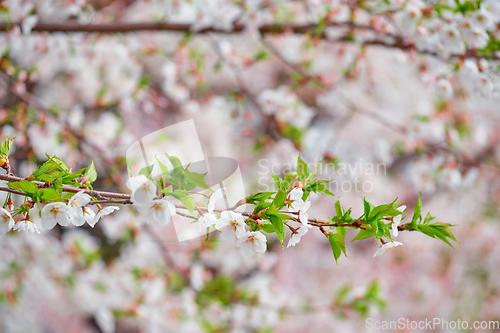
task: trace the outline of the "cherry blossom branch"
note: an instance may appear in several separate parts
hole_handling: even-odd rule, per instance
[[[77,193],[83,190],[87,194],[100,200],[91,201],[89,205],[102,204],[112,204],[133,205],[130,194],[103,191],[87,190],[66,185],[63,185],[63,192]],[[315,218],[307,218],[310,225],[318,227],[349,227],[361,229],[367,229],[362,226],[363,220],[358,220],[352,223],[338,223],[320,220]],[[12,182],[27,180],[22,178],[11,175],[0,175],[0,180]],[[5,187],[0,187],[0,191],[21,195],[26,195],[23,192]],[[260,219],[260,217],[256,214],[245,212],[240,212],[241,214],[250,218]],[[44,188],[48,185],[46,182],[36,181],[30,181],[40,188]],[[200,206],[195,206],[196,210],[202,214],[208,211],[208,208]],[[228,210],[233,210],[245,203],[245,199],[242,199]],[[180,212],[177,212],[178,215],[188,218],[197,219],[197,217]],[[179,203],[174,203],[175,207],[179,209],[183,209],[188,210],[185,206]],[[405,224],[398,227],[399,230],[409,230],[411,229],[406,229]],[[221,209],[215,209],[212,211],[220,213],[227,210]],[[294,212],[283,212],[281,213],[298,214]],[[121,199],[123,200],[116,200],[116,198]]]
[[[84,25],[71,22],[59,23],[39,22],[32,29],[32,31],[41,32],[64,32],[68,33],[75,32],[100,33],[125,33],[147,31],[189,32],[197,34],[213,33],[226,34],[235,34],[242,33],[246,28],[245,24],[233,23],[232,29],[226,30],[214,27],[208,27],[197,30],[193,30],[191,24],[182,24],[162,22],[123,23],[93,24]],[[392,39],[392,43],[381,38],[357,42],[358,44],[368,46],[372,45],[377,46],[400,49],[405,51],[414,50],[418,53],[434,56],[438,56],[436,53],[425,50],[417,50],[416,45],[407,39],[384,31],[379,31],[368,25],[361,25],[350,22],[344,23],[329,22],[325,27],[341,27],[349,29],[348,33],[340,38],[334,40],[330,39],[333,42],[356,42],[351,33],[356,30],[369,31]],[[319,26],[314,24],[292,25],[263,25],[258,28],[261,35],[285,33],[309,34]],[[462,54],[454,54],[450,57],[469,57],[484,58],[498,60],[500,57],[494,54],[487,56],[480,56],[476,49],[468,49]],[[12,28],[12,23],[0,23],[0,31],[8,31]],[[321,39],[328,39],[325,30],[315,36]]]

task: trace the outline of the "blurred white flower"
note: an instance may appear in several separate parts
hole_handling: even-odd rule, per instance
[[[156,196],[156,186],[154,182],[150,180],[144,175],[140,175],[138,176],[132,177],[128,179],[126,185],[132,192],[131,197],[131,201],[135,204],[143,204],[151,202]]]
[[[440,33],[440,39],[449,53],[454,54],[462,54],[465,50],[465,45],[461,35],[458,29],[453,25],[445,25],[442,29]]]
[[[491,31],[491,30],[495,30],[496,28],[495,20],[493,14],[489,11],[483,6],[481,6],[483,7],[479,10],[472,13],[471,17],[475,25],[476,25],[481,28]]]
[[[397,237],[398,235],[398,226],[400,225],[402,218],[402,214],[399,215],[395,216],[394,215],[393,220],[392,227],[393,237]],[[406,205],[403,205],[397,208],[400,212],[402,212],[406,209]]]
[[[477,75],[477,86],[479,91],[483,97],[488,98],[490,97],[494,87],[493,84],[490,79],[486,74],[482,73],[481,73]]]
[[[10,212],[4,209],[5,208],[0,208],[0,235],[3,235],[10,231],[15,224],[15,223]]]
[[[37,233],[39,234],[40,232],[36,226],[32,221],[22,220],[20,221],[19,221],[14,225],[13,230],[15,230],[19,232],[21,231],[25,231],[32,234]]]
[[[242,214],[236,212],[230,211],[223,211],[221,214],[221,218],[216,222],[215,228],[221,231],[221,238],[225,240],[232,240],[235,236],[239,239],[245,232],[245,223]]]
[[[481,27],[477,26],[473,23],[472,19],[467,17],[461,20],[459,24],[459,28],[469,48],[484,48],[488,43],[489,37],[485,29]]]
[[[436,88],[438,96],[439,95],[442,97],[447,99],[452,97],[453,95],[453,89],[451,84],[448,80],[442,79],[440,79],[437,83]]]
[[[98,326],[103,333],[114,333],[116,324],[115,322],[115,318],[112,312],[107,308],[101,308],[96,311],[95,316],[95,320]]]
[[[373,257],[379,256],[387,252],[391,249],[403,244],[399,242],[388,242],[379,247],[379,248],[375,253]]]
[[[265,236],[260,232],[256,232],[246,231],[236,243],[236,246],[242,248],[244,254],[249,257],[253,256],[254,252],[264,253],[266,250],[266,244],[267,240]]]
[[[71,222],[76,226],[80,226],[84,224],[86,220],[83,213],[83,207],[89,203],[92,198],[82,190],[76,194],[70,199],[68,203],[69,211],[71,218]]]
[[[70,224],[72,215],[71,216],[70,207],[65,204],[61,202],[53,202],[55,203],[50,203],[45,206],[42,210],[42,216],[41,223],[44,228],[48,230],[52,229],[57,223],[62,226],[66,226]]]
[[[395,16],[399,28],[404,35],[409,36],[414,34],[417,28],[418,22],[422,15],[420,8],[414,4],[410,3],[401,11],[397,13]]]
[[[38,16],[36,15],[29,15],[24,18],[21,24],[22,32],[25,35],[29,35],[34,27],[35,27],[38,21]]]
[[[212,213],[218,201],[224,197],[223,191],[222,187],[221,189],[216,190],[210,197],[207,209],[208,209],[208,212]]]
[[[287,248],[291,246],[295,246],[296,244],[300,242],[302,236],[304,236],[308,231],[311,227],[312,226],[302,226],[296,229],[298,233],[293,233],[291,236],[287,246]]]
[[[140,211],[145,215],[147,223],[158,223],[162,225],[165,225],[169,223],[171,219],[171,217],[176,215],[176,210],[175,206],[172,202],[163,198],[161,199],[156,199],[146,203],[140,206]]]
[[[92,222],[88,221],[88,224],[92,227],[94,227],[96,223],[101,219],[99,218],[106,216],[110,214],[116,210],[119,210],[119,207],[115,206],[108,206],[98,211],[98,212],[93,219]]]

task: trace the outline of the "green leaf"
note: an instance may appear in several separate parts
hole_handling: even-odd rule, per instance
[[[97,174],[93,161],[91,161],[91,163],[87,168],[85,172],[84,177],[86,177],[88,178],[90,183],[94,183],[95,182],[97,178]]]
[[[412,229],[416,229],[417,227],[417,223],[421,218],[421,191],[419,195],[419,196],[411,223],[410,222],[410,226]]]
[[[271,176],[275,182],[279,190],[280,187],[281,189],[281,186],[283,179],[280,178],[276,176],[272,175]]]
[[[279,216],[277,212],[276,208],[273,204],[266,212],[266,215],[269,219],[274,228],[275,231],[278,237],[283,248],[284,248],[284,244],[283,244],[285,233],[284,224],[282,220]]]
[[[254,209],[253,213],[256,214],[263,210],[268,208],[270,207],[272,203],[268,201],[264,201],[264,200],[260,202],[259,202]]]
[[[320,193],[328,195],[335,196],[329,189],[325,184],[320,181],[318,182],[316,182],[309,186],[308,188],[316,193]]]
[[[279,207],[280,210],[283,207],[286,200],[287,195],[286,190],[280,189],[276,194],[272,202],[274,206]]]
[[[420,224],[417,226],[417,230],[431,237],[440,239],[453,248],[452,244],[450,243],[448,239],[451,239],[459,244],[455,237],[449,228],[450,228],[451,224],[443,223],[437,222],[439,223],[427,224]]]
[[[346,253],[344,237],[342,234],[338,233],[329,233],[326,235],[329,241],[336,262],[338,265],[338,259],[341,255],[343,252],[347,258]]]
[[[51,160],[45,162],[34,171],[33,171],[31,175],[35,177],[35,179],[40,179],[39,177],[48,173],[52,171],[58,167],[58,164]]]
[[[291,172],[286,175],[284,179],[281,183],[280,188],[276,194],[275,198],[273,200],[273,204],[277,209],[281,209],[284,205],[285,201],[286,201],[287,191],[291,184],[297,179],[298,175],[296,172]]]
[[[63,185],[62,177],[57,177],[53,179],[52,184],[53,186],[59,194],[60,195],[62,195]]]
[[[195,187],[199,187],[205,189],[206,189],[210,188],[205,179],[207,173],[203,173],[203,174],[192,172],[186,169],[184,169],[185,178],[184,182],[187,187],[186,190],[191,190],[195,188]]]
[[[156,159],[160,167],[163,174],[169,174],[169,170],[167,166],[166,166],[155,156]]]
[[[78,178],[82,174],[85,169],[82,169],[78,171],[73,173],[69,173],[65,175],[62,177],[64,185],[65,184],[71,183],[74,184],[80,184],[71,180]]]
[[[263,200],[269,199],[275,192],[258,192],[253,194],[252,194],[246,198],[246,202],[249,204],[254,204]]]
[[[397,197],[393,202],[388,204],[380,205],[372,209],[370,213],[370,219],[377,219],[388,216],[397,216],[402,214],[403,213],[396,209],[396,205]]]
[[[369,222],[369,224],[372,228],[373,234],[375,235],[376,241],[377,243],[384,236],[390,239],[392,239],[391,238],[388,226],[386,224],[379,220],[373,220]]]
[[[317,173],[319,168],[320,162],[318,162],[313,170],[309,175],[307,179],[307,181],[308,181],[312,180],[315,177]]]
[[[23,192],[32,196],[36,194],[38,189],[36,185],[28,181],[24,180],[21,181],[8,183],[8,186],[13,189],[19,190]]]
[[[428,212],[423,222],[423,224],[427,224],[436,218],[429,213]]]
[[[271,59],[271,55],[266,51],[267,50],[261,49],[254,55],[254,61],[262,61]]]
[[[9,156],[11,148],[11,146],[15,138],[11,139],[7,136],[4,140],[0,146],[0,158],[6,158]]]
[[[69,167],[66,164],[63,160],[58,157],[54,155],[52,156],[48,154],[46,154],[47,158],[57,164],[57,168],[58,168],[62,171],[69,173],[70,171]]]
[[[364,211],[364,216],[366,221],[368,222],[370,219],[370,213],[372,208],[370,203],[364,198],[363,197]]]
[[[343,210],[340,203],[340,198],[338,198],[335,204],[335,208],[337,216],[339,217],[343,216]]]
[[[299,174],[299,178],[301,179],[306,178],[309,176],[310,172],[308,164],[301,159],[300,153],[297,160],[297,173]]]
[[[171,193],[171,195],[179,200],[190,212],[192,214],[194,213],[194,209],[195,207],[194,202],[191,196],[187,193],[183,191],[179,190],[175,190],[175,191]]]
[[[357,235],[352,239],[352,243],[353,242],[357,240],[362,240],[373,236],[374,235],[373,230],[367,230],[361,229]]]
[[[143,175],[147,177],[149,177],[154,167],[154,163],[153,165],[147,166],[143,168],[139,171],[138,175]]]
[[[448,240],[443,232],[435,228],[433,228],[434,236],[440,239],[447,244],[453,248],[454,248],[450,242]]]
[[[419,225],[418,228],[419,231],[433,238],[435,238],[435,235],[433,231],[433,228],[427,225]]]
[[[171,156],[166,153],[165,154],[166,156],[170,161],[174,169],[178,168],[182,168],[182,164],[179,158],[175,157],[176,156]]]
[[[46,201],[49,202],[63,202],[64,200],[54,188],[47,188],[42,191],[41,198]]]
[[[275,233],[276,231],[276,230],[272,223],[267,221],[263,221],[261,227],[257,229],[252,229],[252,231],[262,230],[267,233]],[[253,225],[257,226],[256,224]]]

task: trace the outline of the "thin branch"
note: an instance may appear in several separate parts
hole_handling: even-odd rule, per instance
[[[88,205],[99,204],[120,204],[129,205],[134,203],[130,200],[131,196],[129,194],[90,190],[83,190],[89,195],[95,198],[106,198],[99,200],[91,201]],[[362,226],[367,223],[363,219],[359,219],[351,223],[342,223],[326,221],[313,218],[308,218],[308,224],[321,228],[326,227],[349,227],[361,229],[367,229]],[[0,175],[0,180],[15,182],[26,180],[22,178],[11,175]],[[66,185],[63,185],[63,192],[79,193],[82,189]],[[20,191],[4,187],[0,187],[0,191],[8,192],[25,196],[26,194]],[[255,219],[261,219],[258,214],[247,212],[238,212],[244,216]],[[44,188],[48,187],[48,183],[39,181],[30,181],[40,188]],[[202,215],[209,210],[206,207],[195,206],[196,210]],[[192,219],[196,219],[200,218],[180,212],[177,212],[178,215]],[[179,209],[188,210],[185,206],[180,203],[173,202],[174,206]],[[242,199],[234,206],[229,210],[233,210],[237,207],[243,204],[246,200]],[[220,209],[214,209],[212,212],[220,213],[228,210]],[[301,223],[298,219],[293,216],[290,216],[291,219],[297,222]],[[406,229],[403,225],[398,227],[399,230],[412,230]],[[297,215],[297,212],[281,212],[284,213],[293,214]],[[115,200],[109,198],[117,198],[123,200]]]
[[[62,189],[64,193],[65,192],[76,193],[83,191],[87,194],[95,198],[101,199],[104,198],[114,198],[126,200],[130,200],[130,195],[128,194],[112,192],[101,191],[97,191],[79,188],[67,185],[63,185]],[[0,174],[0,180],[12,182],[17,182],[25,180],[29,180],[12,175]],[[44,188],[48,186],[48,182],[38,181],[30,181],[36,185],[40,188]]]
[[[122,23],[96,24],[91,24],[85,25],[72,22],[59,23],[39,22],[33,27],[32,31],[39,32],[62,32],[69,33],[76,32],[99,33],[127,33],[145,31],[150,31],[189,32],[197,34],[213,33],[226,34],[238,34],[243,32],[246,28],[245,24],[233,23],[232,29],[226,30],[214,27],[208,27],[198,30],[192,29],[192,25],[162,22]],[[338,42],[356,42],[351,33],[356,30],[369,31],[381,36],[392,38],[392,43],[383,39],[375,39],[358,42],[361,45],[373,45],[404,50],[414,50],[419,53],[438,57],[437,53],[424,50],[417,50],[416,45],[407,39],[390,33],[378,31],[372,27],[367,25],[359,25],[351,22],[343,23],[330,22],[326,27],[340,27],[349,28],[349,33],[342,37],[331,41]],[[263,35],[284,33],[307,34],[311,34],[318,26],[314,24],[290,25],[271,25],[267,24],[259,27],[259,32]],[[500,59],[498,55],[480,56],[476,49],[470,49],[462,54],[454,54],[450,56],[451,58],[462,57],[466,58],[471,57],[493,59]],[[12,28],[12,24],[6,23],[0,23],[0,32],[4,31],[8,31]],[[328,39],[324,31],[314,36],[323,39]]]

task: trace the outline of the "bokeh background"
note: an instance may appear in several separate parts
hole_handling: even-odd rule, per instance
[[[44,229],[38,223],[41,235],[12,232],[0,238],[0,332],[380,332],[366,327],[365,319],[383,320],[443,318],[448,321],[500,321],[500,234],[499,215],[500,127],[497,25],[500,15],[497,1],[332,1],[121,0],[10,0],[0,2],[0,137],[16,137],[11,158],[12,172],[26,178],[51,153],[79,169],[94,161],[99,177],[93,188],[128,193],[125,152],[133,142],[150,133],[185,120],[194,119],[205,156],[225,156],[238,160],[247,195],[272,184],[271,174],[280,175],[301,156],[309,163],[323,162],[321,176],[349,188],[331,188],[345,207],[353,207],[353,216],[363,214],[362,197],[377,205],[395,200],[406,204],[409,217],[422,191],[423,213],[429,212],[440,221],[456,225],[453,230],[460,244],[448,245],[418,232],[401,232],[397,240],[405,244],[380,257],[372,258],[378,246],[372,239],[347,243],[347,256],[335,263],[327,238],[318,230],[311,230],[297,246],[282,250],[278,240],[269,235],[267,252],[248,258],[230,242],[220,242],[218,235],[179,243],[169,241],[173,228],[147,224],[134,208],[126,207],[102,220],[94,227]],[[309,215],[322,219],[335,215],[335,198],[314,196]],[[384,165],[378,172],[368,172],[368,165]],[[370,185],[354,190],[355,180]],[[340,171],[341,165],[350,165],[354,170]],[[432,332],[474,331],[437,329]],[[357,234],[350,230],[346,239],[351,240]]]

